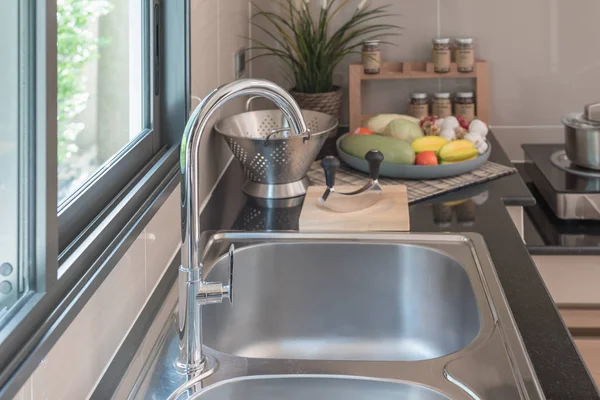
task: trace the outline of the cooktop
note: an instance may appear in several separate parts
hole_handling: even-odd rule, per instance
[[[525,169],[533,184],[550,207],[556,217],[566,220],[570,219],[583,220],[600,220],[600,172],[582,168],[572,165],[564,153],[564,144],[541,144],[537,145],[522,145],[526,158]]]
[[[528,172],[533,169],[537,169],[539,172],[534,171],[534,175],[541,174],[556,192],[567,193],[600,193],[600,171],[595,171],[574,166],[570,162],[564,152],[564,145],[560,144],[542,144],[538,145],[522,145],[523,149],[526,155],[527,167]],[[531,176],[536,184],[535,176]]]

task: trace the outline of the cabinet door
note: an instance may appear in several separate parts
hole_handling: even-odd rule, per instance
[[[600,256],[548,256],[545,255],[532,257],[539,272],[553,299],[559,307],[566,306],[584,308],[596,307],[600,308],[600,290],[598,290],[598,282],[600,282]]]
[[[575,337],[574,341],[577,346],[582,357],[586,364],[589,371],[597,386],[600,382],[600,337],[585,338],[579,337]]]
[[[574,336],[582,334],[586,336],[600,336],[600,309],[581,309],[565,308],[563,307],[558,309],[566,325]]]
[[[522,239],[524,240],[524,230],[523,213],[524,211],[522,206],[507,206],[506,208],[510,216]]]

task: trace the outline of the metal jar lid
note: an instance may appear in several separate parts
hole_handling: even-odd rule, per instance
[[[466,99],[470,99],[474,97],[474,93],[472,92],[460,92],[456,93],[456,98]]]
[[[464,45],[472,45],[473,43],[473,38],[457,38],[456,41],[457,44]]]
[[[600,130],[600,103],[596,103],[592,104],[586,105],[583,113],[571,113],[561,118],[561,120],[564,125],[571,127],[575,129],[589,129]]]
[[[439,93],[434,93],[433,97],[437,99],[449,99],[450,97],[450,93],[446,92],[437,92]]]
[[[427,93],[417,92],[413,93],[412,92],[410,97],[413,99],[427,99]]]
[[[438,44],[442,45],[446,44],[450,44],[450,39],[448,38],[437,38],[432,40],[433,44]]]
[[[379,45],[381,41],[379,40],[367,40],[363,42],[363,45],[368,46],[377,46]]]

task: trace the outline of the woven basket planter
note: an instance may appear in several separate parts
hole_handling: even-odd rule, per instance
[[[290,92],[299,105],[301,109],[321,112],[327,114],[334,116],[339,119],[341,103],[342,91],[337,87],[335,91],[322,93],[303,93],[297,92],[292,89]]]

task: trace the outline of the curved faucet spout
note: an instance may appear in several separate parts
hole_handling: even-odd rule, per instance
[[[200,208],[199,177],[201,172],[199,168],[199,152],[202,137],[207,128],[210,119],[219,108],[233,98],[248,95],[265,97],[277,105],[286,117],[295,134],[305,134],[308,130],[300,109],[298,105],[287,91],[270,81],[254,79],[244,79],[223,85],[212,92],[200,102],[191,115],[186,124],[181,143],[181,162],[180,166],[182,178],[181,187],[182,236],[181,257],[181,265],[179,273],[179,317],[180,355],[178,366],[187,371],[202,369],[204,364],[204,358],[202,351],[201,309],[196,302],[196,297],[204,282],[203,270],[201,262],[200,235]]]

